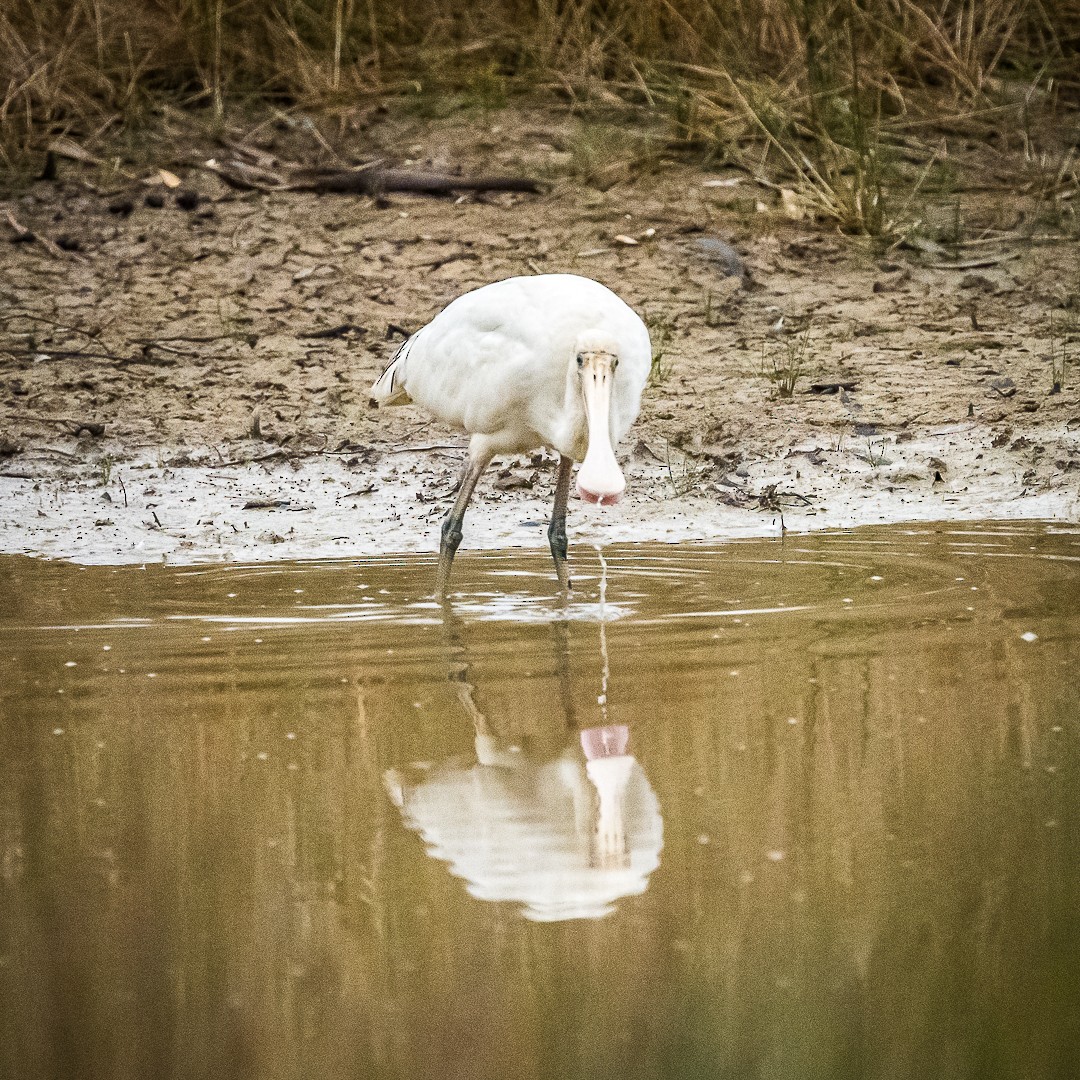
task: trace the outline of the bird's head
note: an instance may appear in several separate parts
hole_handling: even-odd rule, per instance
[[[615,458],[610,429],[610,404],[613,385],[619,363],[618,344],[611,335],[600,331],[587,331],[578,336],[573,364],[580,386],[588,427],[588,449],[577,478],[578,492],[584,500],[607,506],[618,501],[625,487],[625,480]]]

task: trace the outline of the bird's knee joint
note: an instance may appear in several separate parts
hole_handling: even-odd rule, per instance
[[[566,559],[568,548],[568,542],[564,521],[553,520],[550,524],[548,530],[549,545],[556,558]]]
[[[462,539],[463,534],[459,525],[449,517],[443,523],[441,531],[441,537],[444,544],[456,550]]]

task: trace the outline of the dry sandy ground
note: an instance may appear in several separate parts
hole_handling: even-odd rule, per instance
[[[1080,370],[1073,359],[1060,392],[1051,392],[1051,329],[1075,359],[1080,260],[1077,243],[1038,221],[1033,206],[1008,192],[1011,163],[980,158],[980,195],[947,202],[941,213],[962,213],[969,244],[951,253],[877,249],[785,215],[778,194],[734,170],[655,162],[647,171],[593,162],[593,183],[579,175],[584,128],[574,119],[519,109],[434,120],[375,113],[339,140],[358,159],[382,154],[422,166],[476,172],[530,172],[554,179],[546,194],[449,199],[237,192],[206,171],[159,159],[184,180],[180,189],[129,181],[83,164],[62,162],[59,182],[39,182],[0,203],[0,214],[74,252],[4,238],[0,257],[0,550],[95,562],[306,557],[435,550],[465,440],[413,408],[376,410],[368,388],[397,345],[396,328],[415,330],[460,292],[509,275],[568,271],[595,277],[620,293],[651,327],[660,369],[622,451],[629,487],[626,499],[608,512],[571,502],[570,545],[586,541],[731,537],[791,530],[898,521],[1028,517],[1080,520]],[[463,548],[544,546],[555,459],[539,453],[490,470],[469,514]],[[299,131],[263,126],[252,142],[295,155],[317,144]],[[804,366],[793,398],[780,398],[771,370],[796,356]],[[749,277],[728,276],[716,240],[739,251]],[[216,153],[208,140],[187,157]]]

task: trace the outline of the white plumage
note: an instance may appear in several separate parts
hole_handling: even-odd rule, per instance
[[[401,811],[406,825],[421,834],[430,856],[448,862],[451,873],[465,880],[470,894],[482,900],[517,903],[527,919],[544,922],[604,917],[621,897],[642,894],[658,864],[663,842],[663,820],[659,802],[640,764],[631,756],[601,757],[583,764],[570,750],[555,760],[537,764],[527,754],[500,749],[491,735],[476,734],[477,762],[448,761],[412,774],[391,770],[383,777],[390,797]]]
[[[603,504],[617,501],[625,483],[613,451],[636,417],[651,365],[651,347],[647,328],[633,310],[605,286],[588,278],[562,274],[510,278],[462,295],[405,342],[371,391],[384,405],[416,401],[441,420],[470,433],[469,460],[457,502],[444,523],[437,592],[442,594],[460,537],[461,520],[477,479],[493,456],[548,446],[561,455],[549,540],[561,583],[567,586],[565,516],[572,461],[582,461],[577,487],[583,498]]]

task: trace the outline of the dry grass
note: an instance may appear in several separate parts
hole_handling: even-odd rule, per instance
[[[364,95],[412,90],[477,92],[496,104],[509,87],[547,87],[580,102],[619,99],[668,112],[683,137],[752,166],[762,178],[797,188],[813,210],[852,232],[879,234],[895,228],[888,192],[914,183],[895,169],[896,158],[924,164],[934,157],[933,131],[973,122],[1030,142],[1033,127],[1079,99],[1080,10],[1073,0],[651,0],[489,0],[485,2],[352,0],[130,0],[0,0],[0,162],[23,168],[59,133],[91,136],[111,126],[139,130],[163,101],[202,110],[219,123],[231,101],[257,99],[288,105],[348,107]]]
[[[761,371],[773,384],[779,398],[788,399],[793,398],[799,379],[805,371],[809,355],[810,330],[809,326],[799,334],[762,344]]]

